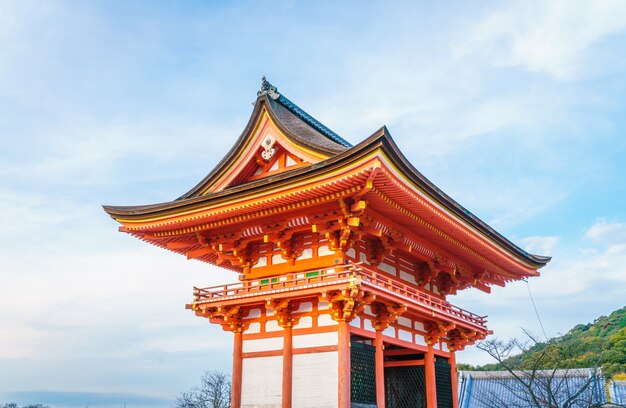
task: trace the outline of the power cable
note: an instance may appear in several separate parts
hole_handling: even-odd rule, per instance
[[[523,279],[526,283],[529,296],[534,310],[540,326],[546,341],[550,341],[547,335],[541,319],[533,297],[530,288],[527,277],[526,279]]]

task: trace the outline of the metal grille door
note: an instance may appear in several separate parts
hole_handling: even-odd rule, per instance
[[[435,370],[437,397],[437,408],[452,408],[452,394],[451,371],[451,366],[445,360],[437,359],[435,365]]]
[[[352,341],[351,346],[351,399],[352,403],[363,404],[359,406],[376,406],[376,390],[375,367],[375,347],[370,345]]]
[[[385,367],[386,408],[426,408],[425,371],[423,366],[407,366],[403,367]]]

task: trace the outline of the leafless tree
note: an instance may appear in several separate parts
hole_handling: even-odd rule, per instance
[[[554,347],[533,348],[535,353],[529,353],[530,346],[539,344],[535,337],[526,332],[530,341],[525,343],[520,342],[515,339],[507,341],[492,339],[481,342],[476,346],[487,353],[495,360],[502,371],[496,372],[476,372],[472,374],[474,378],[471,407],[498,408],[504,407],[519,408],[586,408],[602,406],[603,387],[598,390],[599,381],[603,378],[598,369],[559,369],[560,357]]]
[[[207,371],[202,375],[200,387],[196,387],[189,391],[181,393],[177,399],[175,405],[176,408],[230,408],[231,388],[230,377],[225,373],[217,371]]]

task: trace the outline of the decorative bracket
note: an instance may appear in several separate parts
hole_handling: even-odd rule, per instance
[[[384,330],[391,324],[396,322],[398,317],[404,313],[407,309],[406,305],[392,303],[394,304],[376,302],[371,305],[372,311],[375,315],[375,319],[373,319],[372,324],[376,331],[380,331]]]
[[[289,328],[297,325],[299,321],[299,317],[292,316],[292,313],[295,306],[294,302],[288,299],[266,299],[266,308],[274,311],[274,315],[276,316],[278,325],[283,328]]]

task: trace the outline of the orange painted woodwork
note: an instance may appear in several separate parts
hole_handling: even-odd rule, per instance
[[[232,394],[231,401],[231,408],[241,408],[242,379],[242,333],[238,331],[234,333],[233,362],[231,390]]]
[[[297,398],[306,399],[306,390],[297,388],[297,361],[313,364],[307,356],[337,359],[337,407],[351,406],[351,340],[368,341],[375,346],[376,398],[379,408],[385,405],[384,369],[406,365],[425,364],[428,407],[436,407],[435,358],[449,359],[453,392],[456,396],[456,371],[455,352],[489,335],[486,318],[449,303],[448,297],[471,287],[488,293],[492,286],[539,275],[539,271],[551,258],[527,253],[454,201],[416,170],[398,148],[385,126],[354,146],[298,107],[264,79],[249,121],[229,152],[204,179],[181,197],[166,203],[137,206],[104,206],[105,211],[121,225],[120,230],[146,242],[193,259],[236,272],[237,282],[206,288],[194,288],[192,301],[186,307],[197,315],[234,333],[232,407],[240,408],[250,396],[242,387],[242,378],[267,379],[255,371],[255,360],[270,363],[279,357],[282,361],[275,376],[283,379],[279,391],[261,387],[254,392],[267,392],[268,401],[278,393],[283,407],[298,406]],[[416,354],[406,361],[396,357]],[[243,342],[257,346],[246,349]]]
[[[351,408],[350,368],[350,328],[348,322],[341,320],[338,323],[338,408]]]
[[[437,393],[436,382],[435,365],[434,352],[432,346],[428,346],[428,350],[424,356],[426,391],[427,403],[427,408],[437,408]]]
[[[385,396],[384,363],[384,345],[382,332],[379,330],[376,331],[376,336],[373,343],[375,347],[375,366],[376,388],[376,396],[377,408],[385,408],[386,402]]]

